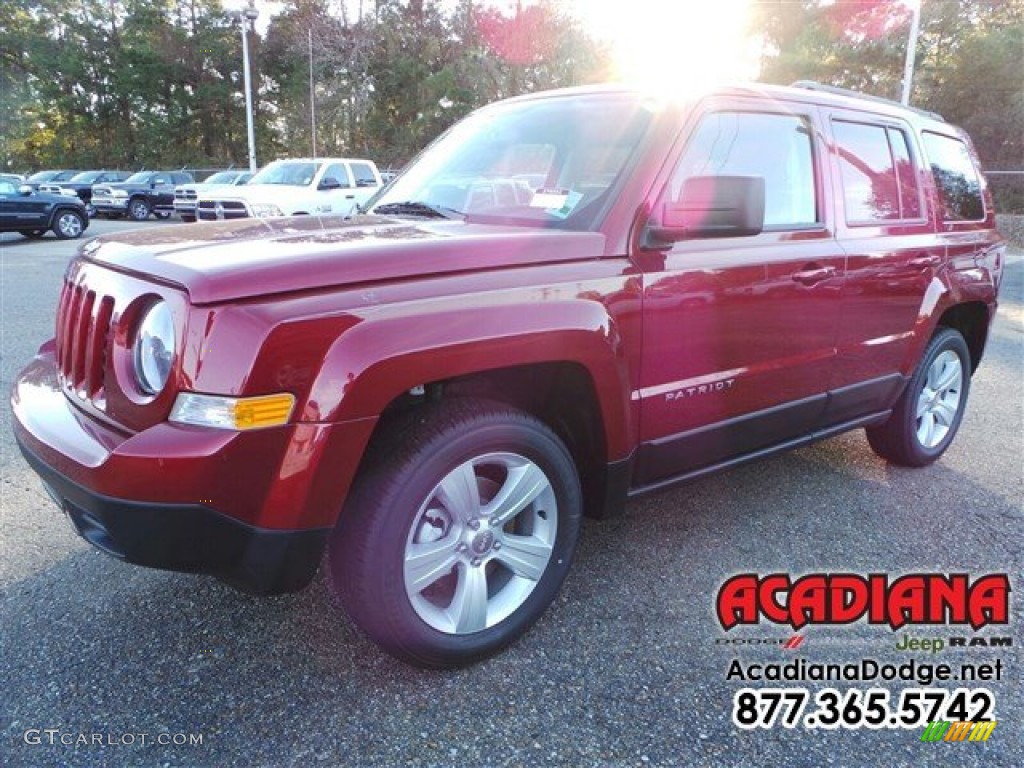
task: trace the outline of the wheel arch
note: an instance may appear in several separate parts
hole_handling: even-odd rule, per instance
[[[982,301],[970,301],[952,306],[946,309],[937,321],[936,330],[943,327],[950,328],[957,331],[965,338],[971,358],[971,372],[976,371],[982,359],[988,336],[990,316],[988,306]]]
[[[533,415],[557,433],[577,462],[589,514],[602,515],[615,504],[621,477],[609,477],[609,466],[629,460],[634,428],[628,369],[613,321],[600,303],[574,300],[557,306],[464,308],[445,317],[394,318],[361,323],[343,333],[331,348],[299,411],[302,420],[335,422],[380,417],[370,442],[396,417],[422,404],[445,398],[474,398],[501,402]],[[452,328],[476,330],[476,338],[452,337]]]

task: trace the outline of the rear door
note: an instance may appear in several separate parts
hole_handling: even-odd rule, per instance
[[[922,183],[921,155],[910,126],[895,118],[839,109],[828,109],[828,127],[834,143],[833,176],[837,181],[837,237],[847,256],[847,273],[842,295],[842,310],[828,421],[835,424],[889,407],[900,392],[913,363],[909,356],[927,292],[943,262],[944,249],[936,237]]]
[[[835,348],[845,259],[828,224],[827,167],[822,158],[817,107],[764,100],[731,99],[705,102],[669,182],[652,205],[655,212],[677,197],[685,179],[696,176],[758,176],[765,179],[765,230],[758,236],[683,240],[668,248],[644,276],[644,340],[641,379],[641,445],[635,484],[643,486],[753,452],[811,431],[824,413]]]

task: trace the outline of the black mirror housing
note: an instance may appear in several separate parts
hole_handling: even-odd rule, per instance
[[[764,227],[765,185],[763,177],[733,176],[697,176],[685,180],[679,201],[664,204],[660,223],[652,223],[648,228],[648,241],[651,246],[670,244],[679,240],[688,239],[752,236],[760,234]]]

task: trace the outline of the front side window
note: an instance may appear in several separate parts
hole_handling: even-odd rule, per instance
[[[677,201],[686,178],[706,176],[750,176],[763,178],[765,182],[765,229],[781,229],[806,227],[819,222],[816,200],[816,191],[811,129],[806,119],[797,115],[724,111],[705,114],[688,144],[671,182],[672,199]]]
[[[348,174],[345,164],[337,163],[329,166],[325,171],[321,181],[331,178],[335,179],[338,183],[340,187],[346,188],[350,186]]]
[[[852,225],[919,218],[921,214],[920,194],[906,136],[901,130],[878,125],[835,120],[833,126],[839,158],[847,224]]]
[[[981,190],[981,182],[970,153],[965,143],[959,139],[925,131],[923,138],[925,148],[940,195],[945,221],[974,221],[984,219],[985,213]]]
[[[150,172],[138,172],[130,176],[126,181],[126,183],[139,184],[148,184],[154,175]]]

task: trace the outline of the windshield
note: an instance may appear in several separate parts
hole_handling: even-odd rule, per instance
[[[229,184],[233,183],[240,173],[233,171],[225,171],[212,174],[211,176],[206,179],[204,183],[213,184]]]
[[[55,171],[41,171],[35,173],[28,177],[27,182],[43,182],[53,180],[59,173]]]
[[[104,174],[102,171],[93,171],[91,172],[86,172],[78,173],[69,180],[73,182],[91,183]]]
[[[315,176],[321,164],[314,162],[288,161],[276,161],[254,175],[248,184],[268,184],[298,186],[308,186]]]
[[[148,183],[153,173],[151,172],[141,172],[141,171],[134,174],[127,179],[125,183],[143,184]]]
[[[612,195],[612,187],[623,177],[647,132],[653,112],[638,96],[627,94],[593,94],[505,104],[481,110],[455,126],[420,155],[409,168],[371,203],[368,210],[399,215],[428,215],[431,207],[440,213],[461,213],[476,221],[585,230],[596,226]]]

